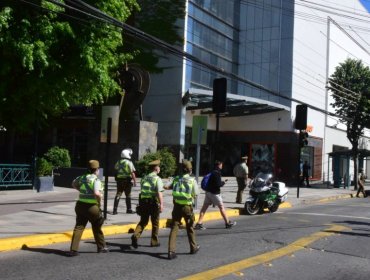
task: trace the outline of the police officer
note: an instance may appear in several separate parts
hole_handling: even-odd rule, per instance
[[[247,185],[248,177],[248,173],[249,173],[247,164],[248,158],[248,156],[244,156],[243,158],[242,156],[242,162],[241,162],[234,167],[233,172],[235,177],[236,177],[238,188],[236,199],[236,203],[241,204],[242,202],[242,198],[243,192],[245,189]]]
[[[357,197],[359,197],[359,194],[362,193],[364,197],[367,197],[367,195],[364,188],[366,176],[364,174],[363,168],[361,168],[359,169],[358,180],[358,190],[356,196]]]
[[[141,218],[131,238],[132,242],[132,247],[137,248],[138,244],[137,242],[148,223],[150,217],[151,219],[152,228],[151,241],[151,247],[159,247],[160,245],[158,237],[160,213],[163,211],[163,196],[162,192],[164,191],[162,179],[158,175],[160,172],[160,160],[155,160],[149,163],[152,172],[142,178],[141,183],[141,192],[139,196],[139,205],[141,210],[139,214],[140,214]]]
[[[77,177],[72,183],[72,187],[80,191],[78,200],[75,207],[76,216],[76,224],[74,229],[69,253],[67,254],[70,256],[78,256],[79,243],[84,230],[88,221],[91,223],[94,237],[97,247],[98,253],[106,253],[110,251],[106,246],[103,232],[101,228],[104,221],[100,208],[103,190],[101,182],[98,178],[99,170],[99,162],[96,160],[90,160],[87,174]]]
[[[131,204],[131,192],[133,185],[135,188],[136,184],[135,168],[131,160],[132,150],[130,149],[124,149],[121,153],[121,158],[115,165],[116,173],[117,190],[114,202],[113,215],[116,215],[119,202],[123,192],[125,193],[126,205],[126,213],[132,214],[135,213],[132,209]],[[132,184],[131,179],[133,182]]]
[[[193,209],[194,200],[199,193],[198,185],[194,178],[190,176],[192,169],[192,165],[190,161],[184,160],[182,164],[184,174],[181,176],[176,176],[168,187],[166,185],[165,189],[173,189],[173,193],[172,191],[174,206],[172,213],[172,220],[171,231],[169,236],[168,253],[168,259],[173,259],[177,257],[175,252],[176,250],[176,239],[178,232],[179,226],[183,217],[186,224],[186,229],[188,237],[190,248],[190,254],[196,254],[200,247],[196,242],[195,238],[195,234],[193,226],[195,219]]]

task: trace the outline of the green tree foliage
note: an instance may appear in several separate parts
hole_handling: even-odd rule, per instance
[[[184,0],[137,0],[142,10],[133,13],[130,17],[127,22],[131,25],[145,32],[150,35],[160,39],[169,44],[174,45],[178,45],[181,49],[184,42],[184,32],[185,2]],[[158,47],[143,42],[134,38],[130,38],[127,51],[139,50],[135,58],[135,62],[141,65],[150,72],[161,72],[163,69],[157,66],[159,59],[167,56],[167,53],[158,52]]]
[[[347,125],[347,137],[352,145],[353,156],[354,160],[355,188],[357,188],[357,166],[358,146],[359,140],[363,133],[365,127],[369,127],[370,121],[370,71],[369,67],[363,65],[362,60],[348,59],[338,66],[337,66],[329,81],[334,101],[331,105],[335,108],[335,112],[339,116],[341,121]]]
[[[0,4],[0,98],[0,124],[6,127],[21,130],[27,130],[34,125],[36,117],[40,123],[69,109],[69,105],[80,104],[89,105],[101,103],[109,97],[116,94],[121,90],[116,80],[117,71],[124,63],[133,58],[133,54],[122,53],[124,43],[121,30],[112,26],[72,10],[68,10],[44,0],[28,0],[32,5],[19,1],[2,0]],[[103,11],[121,21],[125,21],[132,11],[139,9],[135,0],[86,0],[85,2]],[[72,1],[63,1],[67,3]]]
[[[161,169],[159,176],[163,178],[167,178],[173,176],[175,172],[176,168],[176,161],[175,157],[168,148],[163,148],[154,153],[150,153],[146,154],[143,158],[135,163],[135,166],[137,170],[137,174],[139,177],[143,177],[151,172],[150,168],[148,164],[150,162],[158,159],[162,162],[161,163],[160,165]]]

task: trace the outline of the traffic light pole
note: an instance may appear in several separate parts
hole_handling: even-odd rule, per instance
[[[107,121],[107,139],[106,146],[105,165],[105,179],[104,198],[104,207],[103,211],[105,221],[107,218],[107,213],[108,195],[108,191],[109,169],[109,165],[110,159],[109,161],[110,155],[111,138],[112,118],[108,118]]]
[[[298,174],[297,179],[298,182],[297,187],[297,198],[299,198],[300,188],[301,181],[300,177],[301,169],[300,171],[301,167],[300,169],[301,161],[301,147],[300,142],[299,140],[298,151],[298,169],[297,176]]]

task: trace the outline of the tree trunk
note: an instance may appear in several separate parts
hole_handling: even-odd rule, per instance
[[[354,190],[357,190],[358,188],[358,144],[357,142],[354,146],[353,144],[353,150],[352,148],[353,153],[354,169]]]

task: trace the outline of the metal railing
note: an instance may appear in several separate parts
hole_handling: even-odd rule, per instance
[[[31,165],[27,164],[0,164],[0,188],[7,187],[18,187],[16,186],[23,187],[27,187],[32,186],[32,169]]]

